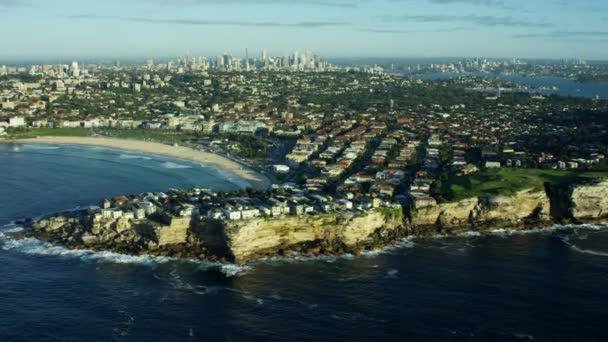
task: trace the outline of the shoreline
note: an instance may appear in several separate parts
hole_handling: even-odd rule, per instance
[[[49,144],[72,145],[83,145],[105,147],[120,150],[153,154],[196,162],[230,172],[251,184],[251,186],[259,190],[267,190],[272,184],[268,177],[254,170],[247,166],[222,156],[209,152],[193,149],[189,147],[179,146],[174,146],[156,142],[102,137],[66,137],[50,136],[30,139],[8,140],[1,141],[0,143],[30,143]]]

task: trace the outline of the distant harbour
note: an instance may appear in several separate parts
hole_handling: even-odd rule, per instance
[[[556,95],[594,98],[597,96],[601,99],[608,99],[608,82],[592,83],[583,83],[576,80],[562,77],[534,76],[506,75],[500,75],[489,73],[434,73],[430,74],[403,74],[407,77],[425,80],[437,80],[471,76],[491,78],[498,78],[501,80],[534,87],[541,87],[544,89],[532,89],[528,92],[535,93],[539,93],[545,95],[558,94]],[[551,88],[557,86],[557,90],[546,89],[545,88]]]

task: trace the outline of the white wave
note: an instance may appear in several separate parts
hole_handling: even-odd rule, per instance
[[[467,237],[478,237],[482,235],[480,232],[474,231],[468,231],[458,234],[458,236]]]
[[[523,339],[532,341],[535,340],[534,336],[529,334],[523,333],[517,333],[513,334],[513,336],[518,339]]]
[[[497,236],[503,237],[507,237],[515,235],[534,234],[549,234],[560,231],[567,231],[571,230],[575,231],[582,230],[591,230],[598,231],[608,228],[608,223],[603,223],[601,224],[572,224],[564,225],[556,224],[552,226],[543,228],[519,229],[496,229],[484,232],[468,231],[456,234],[436,234],[428,236],[419,237],[415,237],[412,239],[438,239],[436,240],[466,237]]]
[[[25,229],[23,227],[19,225],[14,223],[11,223],[0,227],[0,231],[4,233],[16,233],[21,232]]]
[[[248,265],[225,264],[224,264],[221,264],[220,267],[221,270],[226,276],[231,277],[244,275],[250,272],[253,268],[252,266]]]
[[[263,258],[252,262],[252,264],[260,263],[273,264],[293,264],[307,262],[323,262],[332,264],[339,260],[353,260],[355,257],[355,255],[348,253],[337,255],[332,255],[328,254],[324,255],[309,255],[297,253],[292,254],[294,255],[286,256],[272,256]]]
[[[570,242],[569,238],[567,237],[562,237],[561,239],[568,247],[577,252],[580,253],[598,256],[608,257],[608,252],[599,251],[581,248]]]
[[[172,162],[166,162],[162,164],[163,167],[169,169],[189,169],[193,167],[189,165],[180,164]]]
[[[60,146],[36,144],[24,144],[23,147],[31,149],[44,150],[56,150],[61,148]]]
[[[514,235],[531,234],[549,234],[560,231],[579,230],[602,230],[608,228],[608,224],[605,223],[601,224],[582,224],[578,225],[574,224],[562,225],[557,224],[549,227],[543,228],[524,229],[518,230],[500,229],[492,230],[487,234],[505,237]]]
[[[79,258],[84,261],[92,261],[104,263],[132,264],[149,265],[153,265],[170,261],[170,258],[149,256],[136,256],[104,251],[96,251],[85,249],[77,249],[73,250],[60,246],[55,245],[32,238],[17,239],[7,238],[7,236],[2,236],[2,249],[18,251],[25,254],[47,256],[74,257]]]
[[[392,269],[388,270],[385,277],[393,279],[398,277],[398,275],[399,271],[396,269]]]
[[[138,256],[105,251],[98,251],[87,249],[70,249],[33,238],[15,239],[5,234],[9,231],[0,232],[0,248],[9,251],[16,251],[25,254],[43,256],[53,256],[69,258],[77,258],[85,262],[143,265],[153,268],[160,264],[171,262],[185,262],[198,264],[200,270],[219,269],[226,277],[233,277],[243,275],[254,269],[249,265],[242,265],[228,264],[191,259],[185,259],[145,255]]]
[[[131,154],[120,154],[119,158],[122,159],[127,159],[125,160],[133,159],[152,160],[152,158],[147,156]]]

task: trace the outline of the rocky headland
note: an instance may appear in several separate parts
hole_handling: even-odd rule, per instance
[[[71,248],[81,248],[112,251],[137,255],[144,254],[243,263],[269,256],[299,253],[311,255],[351,253],[355,254],[389,245],[405,237],[438,234],[455,234],[466,231],[486,232],[497,229],[519,229],[542,228],[558,223],[575,223],[599,222],[608,219],[608,179],[560,187],[547,185],[544,191],[523,190],[511,195],[488,195],[416,209],[408,208],[374,208],[364,212],[345,211],[336,213],[287,215],[276,217],[261,217],[237,220],[221,220],[195,215],[183,217],[170,215],[166,213],[158,214],[152,219],[113,218],[102,218],[91,210],[57,214],[30,224],[26,231],[29,236]]]

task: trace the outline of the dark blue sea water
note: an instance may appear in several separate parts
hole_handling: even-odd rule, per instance
[[[585,97],[594,98],[597,96],[602,99],[608,99],[608,82],[598,83],[580,83],[575,80],[561,77],[529,77],[514,75],[498,75],[483,73],[468,73],[464,74],[446,73],[434,73],[425,75],[414,75],[409,77],[430,80],[434,80],[447,79],[465,76],[496,77],[502,80],[530,86],[535,87],[557,87],[557,90],[531,90],[531,92],[548,95],[555,94],[566,96]]]
[[[0,341],[253,341],[257,340],[298,341],[414,341],[607,341],[608,335],[608,226],[558,227],[543,233],[526,232],[515,234],[499,231],[490,236],[439,237],[405,240],[398,246],[360,257],[280,258],[240,266],[140,257],[85,251],[71,251],[30,239],[16,240],[9,231],[19,230],[13,224],[0,228]],[[149,159],[135,158],[136,154],[88,147],[63,147],[52,149],[35,146],[0,145],[0,223],[5,224],[14,219],[97,202],[100,197],[117,194],[195,185],[217,188],[229,186],[222,173],[187,162],[145,155]]]

